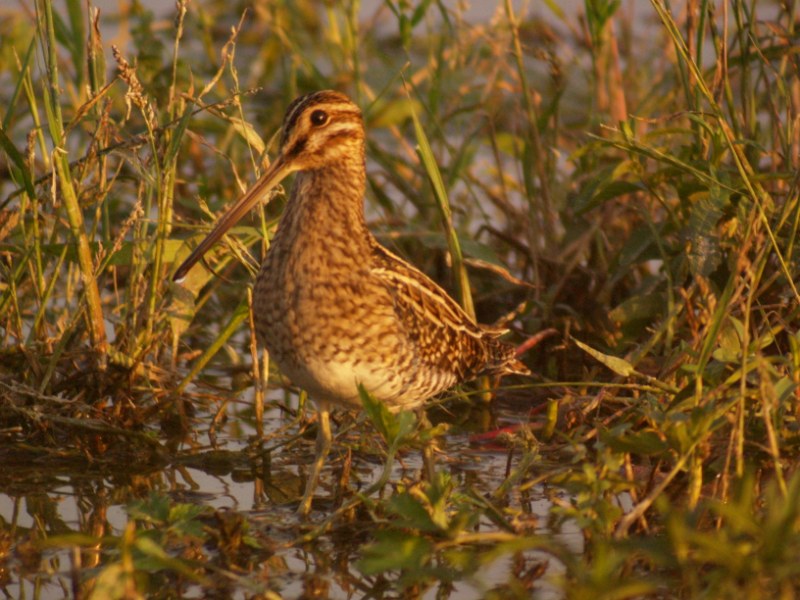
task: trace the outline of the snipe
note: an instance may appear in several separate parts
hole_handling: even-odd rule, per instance
[[[366,227],[363,208],[365,188],[365,134],[361,111],[348,97],[336,91],[321,91],[297,98],[289,106],[283,122],[279,154],[263,176],[221,217],[214,228],[178,269],[173,278],[179,281],[221,236],[289,174],[297,173],[286,207],[254,287],[254,317],[258,336],[281,371],[315,400],[319,409],[317,453],[298,512],[308,513],[323,463],[331,444],[329,405],[360,406],[358,383],[393,410],[415,408],[433,395],[483,374],[528,373],[527,369],[515,359],[514,347],[497,340],[505,331],[477,324],[440,287],[411,265],[382,247]]]

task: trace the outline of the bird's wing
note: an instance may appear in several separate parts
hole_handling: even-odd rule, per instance
[[[513,347],[496,339],[507,330],[485,327],[476,323],[445,291],[417,269],[381,246],[376,244],[373,250],[372,274],[386,286],[393,300],[395,312],[410,340],[417,345],[420,357],[428,365],[454,373],[461,380],[468,380],[483,372],[495,372],[504,370],[503,366],[513,359]]]

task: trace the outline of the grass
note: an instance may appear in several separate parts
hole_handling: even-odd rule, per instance
[[[35,519],[28,529],[5,517],[0,526],[0,587],[53,572],[53,548],[72,553],[71,594],[82,597],[158,595],[193,589],[276,595],[281,586],[264,573],[280,571],[278,546],[301,550],[325,543],[339,549],[345,569],[322,570],[325,558],[308,549],[321,574],[304,581],[308,594],[332,579],[340,589],[375,590],[372,596],[449,594],[473,583],[484,597],[526,597],[547,587],[572,598],[796,596],[798,589],[798,394],[800,351],[798,332],[798,95],[794,3],[689,0],[685,5],[588,0],[574,12],[548,2],[532,11],[506,0],[478,20],[440,2],[391,2],[367,9],[357,3],[273,2],[252,7],[210,0],[182,3],[166,18],[132,2],[118,15],[99,13],[81,1],[37,2],[6,11],[0,22],[0,416],[0,455],[8,468],[2,488]],[[306,421],[288,384],[255,347],[247,288],[281,212],[281,196],[238,228],[181,287],[168,277],[223,206],[254,180],[288,103],[299,93],[330,86],[347,92],[363,107],[369,134],[368,217],[381,240],[452,290],[484,322],[507,322],[516,344],[550,327],[556,330],[523,356],[535,377],[503,382],[496,401],[517,411],[522,426],[501,437],[508,468],[491,489],[474,490],[465,478],[441,463],[432,479],[404,477],[378,496],[350,493],[309,529],[292,520],[281,540],[246,513],[219,513],[168,492],[154,472],[189,458],[262,468],[275,448],[302,453]],[[351,448],[356,462],[383,446],[391,458],[474,424],[463,398],[444,404],[450,415],[432,430],[369,408],[384,445],[352,441],[343,418],[339,446]],[[125,478],[105,501],[91,494],[94,509],[79,526],[59,522],[55,500],[30,478],[31,470],[53,479],[85,471]],[[255,409],[241,414],[260,434],[262,411],[277,408],[286,416],[235,457],[193,451],[207,435],[213,441],[237,390],[255,387]],[[473,575],[500,560],[510,565],[502,580],[480,589]],[[102,516],[110,503],[127,506],[127,526],[114,530]],[[547,500],[539,526],[530,498]]]

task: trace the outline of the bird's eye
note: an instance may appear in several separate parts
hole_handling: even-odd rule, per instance
[[[329,115],[325,111],[321,110],[315,110],[310,117],[311,123],[315,126],[322,126],[328,123],[329,119]]]

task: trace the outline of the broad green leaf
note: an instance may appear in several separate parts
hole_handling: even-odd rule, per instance
[[[604,431],[600,429],[600,439],[611,448],[615,451],[640,455],[659,455],[668,449],[668,443],[656,432],[651,430],[639,431],[629,431],[615,436],[613,432]]]
[[[359,391],[363,405],[374,425],[389,446],[391,450],[395,450],[411,436],[416,427],[416,417],[413,412],[404,411],[394,414],[383,403],[372,396],[363,386],[359,385]]]
[[[362,403],[370,419],[374,426],[388,444],[390,439],[390,423],[393,418],[393,416],[383,403],[374,398],[363,386],[359,385],[359,392]]]
[[[417,498],[409,492],[394,495],[389,501],[388,508],[401,519],[399,523],[395,523],[398,527],[433,533],[443,530],[438,524],[433,521],[429,509]]]
[[[655,293],[644,295],[636,295],[629,298],[622,302],[609,312],[609,319],[624,326],[634,323],[638,325],[643,321],[648,322],[652,321],[662,314],[665,308],[665,301],[661,294]]]
[[[137,598],[130,593],[135,589],[135,585],[131,585],[131,574],[126,572],[121,563],[113,563],[101,570],[92,587],[90,595],[88,596],[89,600],[111,600],[125,598]]]
[[[691,210],[688,226],[690,245],[688,256],[689,265],[692,272],[707,277],[718,268],[722,261],[722,251],[720,247],[720,237],[717,231],[717,225],[723,215],[723,207],[728,203],[729,194],[718,186],[713,186],[706,194],[696,194],[692,197]]]
[[[146,571],[160,569],[164,569],[174,571],[192,580],[200,582],[205,580],[196,570],[195,566],[186,561],[173,557],[167,553],[163,547],[148,537],[140,537],[135,538],[134,547],[146,557],[137,559],[137,567]]]
[[[636,373],[634,368],[627,360],[602,353],[573,338],[577,346],[617,374],[623,377],[630,377]]]
[[[376,542],[368,545],[362,549],[362,559],[356,563],[357,568],[366,575],[373,575],[389,571],[394,571],[406,569],[413,570],[421,569],[429,562],[434,547],[430,541],[414,534],[398,531],[390,531],[378,533]]]
[[[15,175],[21,177],[23,185],[28,196],[34,199],[35,193],[32,179],[27,165],[23,157],[6,133],[4,129],[0,127],[0,146],[4,151],[16,169],[12,171]]]
[[[729,317],[721,329],[718,336],[718,347],[711,353],[714,359],[724,363],[738,363],[741,358],[742,352],[742,336],[741,321],[733,317]],[[737,322],[739,326],[736,326]]]

